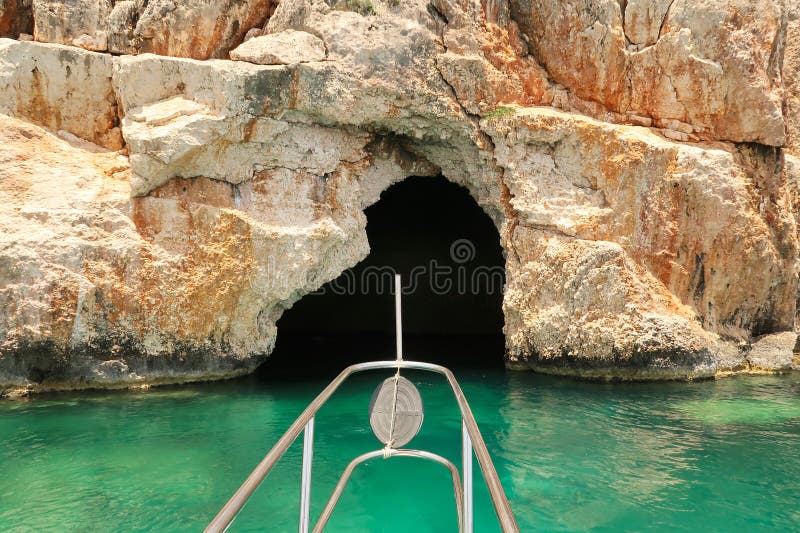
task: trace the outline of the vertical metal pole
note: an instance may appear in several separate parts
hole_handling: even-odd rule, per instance
[[[473,533],[473,478],[472,474],[473,458],[473,451],[472,442],[468,432],[466,424],[462,417],[462,455],[463,497],[464,527],[464,533]]]
[[[398,361],[402,361],[403,357],[402,352],[402,312],[401,305],[402,289],[401,274],[395,274],[395,299],[396,321],[396,353]]]
[[[314,419],[313,416],[307,423],[304,430],[301,488],[300,514],[299,525],[299,533],[308,533],[310,522],[310,506],[311,476],[313,453],[313,441]]]

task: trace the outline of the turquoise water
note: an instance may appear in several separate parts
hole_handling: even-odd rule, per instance
[[[796,530],[800,521],[800,380],[799,376],[728,379],[716,382],[657,384],[596,384],[500,371],[457,371],[487,441],[523,531],[723,531]],[[252,380],[127,392],[44,395],[24,402],[0,402],[0,531],[200,531],[305,405],[324,387],[324,381],[262,382]],[[410,459],[378,459],[357,470],[330,523],[329,531],[455,532],[455,505],[445,469]],[[366,408],[372,391],[384,374],[359,375],[323,409],[317,419],[311,516],[317,516],[344,466],[352,456],[378,447],[368,428]],[[301,441],[297,441],[240,516],[232,531],[296,531]],[[427,411],[422,431],[413,444],[439,453],[459,464],[459,422],[445,384],[437,376],[407,373],[421,390]],[[476,532],[497,531],[487,493],[482,487],[476,493]]]

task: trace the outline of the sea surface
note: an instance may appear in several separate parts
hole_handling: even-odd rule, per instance
[[[589,383],[496,369],[457,370],[523,531],[796,531],[800,525],[800,376],[744,377],[698,383],[616,384]],[[201,531],[303,408],[327,384],[325,379],[249,380],[159,388],[136,392],[96,392],[42,395],[23,401],[0,401],[0,532],[76,531]],[[458,530],[449,476],[441,466],[406,458],[378,459],[357,469],[325,531],[445,532]],[[317,416],[313,467],[312,520],[320,513],[341,472],[353,456],[381,447],[369,430],[367,408],[372,391],[388,373],[377,372],[354,377]],[[233,531],[297,531],[301,446],[299,438],[234,523]],[[439,376],[405,372],[421,391],[426,411],[423,428],[411,445],[442,454],[460,466],[460,421],[447,385]],[[476,532],[499,531],[482,477],[476,476]]]

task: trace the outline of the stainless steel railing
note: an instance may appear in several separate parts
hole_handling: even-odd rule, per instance
[[[389,448],[366,453],[353,459],[343,473],[330,498],[313,529],[313,533],[322,533],[350,477],[357,466],[371,459],[382,457],[411,457],[425,459],[445,466],[451,474],[454,490],[459,527],[459,531],[464,531],[463,496],[464,492],[457,467],[449,460],[436,454],[420,450],[394,449]]]
[[[472,460],[474,454],[482,471],[499,523],[504,533],[519,532],[519,528],[480,431],[465,396],[452,372],[447,368],[429,363],[400,360],[392,361],[376,361],[351,365],[344,370],[315,398],[272,448],[206,528],[205,533],[214,533],[226,531],[255,490],[301,432],[305,431],[303,452],[300,521],[299,533],[307,533],[310,525],[309,514],[314,417],[322,406],[350,375],[363,371],[381,369],[409,369],[429,371],[443,375],[451,387],[460,410],[462,419],[462,490],[461,501],[459,521],[466,533],[472,533],[473,515],[472,486]],[[342,480],[329,501],[315,531],[320,531],[329,517],[341,491],[349,476],[347,469]],[[409,455],[433,460],[442,464],[451,463],[444,458],[416,450],[395,450],[386,452],[382,451],[374,453],[393,455]],[[361,456],[348,466],[350,472],[359,463],[370,458]]]

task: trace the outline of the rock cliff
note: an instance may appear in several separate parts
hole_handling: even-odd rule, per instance
[[[798,223],[800,219],[800,72],[798,7],[780,0],[627,0],[394,1],[390,0],[250,0],[245,2],[18,0],[0,8],[0,56],[0,195],[6,207],[0,215],[0,387],[39,390],[209,379],[248,373],[268,356],[276,340],[276,321],[294,302],[360,261],[368,252],[363,211],[389,186],[411,175],[441,175],[465,187],[496,224],[506,257],[505,328],[508,366],[603,379],[686,379],[798,367],[794,352],[798,291]]]

